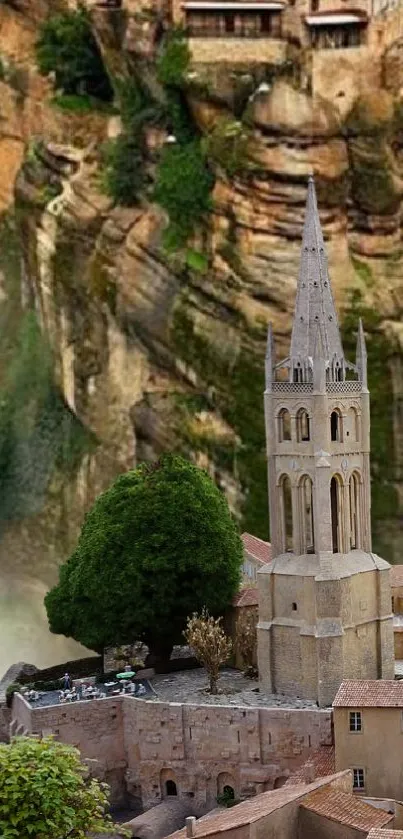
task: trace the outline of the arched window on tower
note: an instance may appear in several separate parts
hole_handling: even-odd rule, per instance
[[[311,478],[305,474],[301,480],[299,486],[299,495],[301,520],[302,552],[304,554],[314,553],[315,549],[314,544],[314,528],[313,505],[313,486]]]
[[[331,414],[330,419],[331,441],[334,442],[342,442],[343,437],[342,434],[342,417],[340,412],[337,408]]]
[[[278,413],[278,438],[279,442],[287,441],[291,441],[291,420],[289,411],[284,408]]]
[[[358,442],[360,438],[359,419],[358,413],[355,407],[351,407],[348,412],[348,429],[347,433],[351,442]]]
[[[290,479],[287,475],[283,475],[279,483],[280,493],[281,525],[282,535],[282,546],[283,552],[291,552],[293,549],[293,525],[291,484]]]
[[[299,442],[304,442],[310,440],[310,419],[307,411],[302,407],[298,412],[296,418],[297,440]]]
[[[349,484],[350,528],[350,549],[357,549],[361,547],[360,532],[360,481],[358,473],[353,473],[350,478]]]
[[[343,549],[342,544],[342,484],[339,476],[333,476],[331,480],[330,487],[331,516],[332,530],[332,545],[333,553],[341,553]]]
[[[293,370],[293,379],[294,383],[302,383],[303,381],[303,370],[302,366],[300,362],[297,362]]]

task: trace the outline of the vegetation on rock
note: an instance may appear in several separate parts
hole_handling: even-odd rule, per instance
[[[182,145],[167,146],[163,153],[158,167],[156,183],[153,194],[154,198],[168,213],[170,224],[165,236],[165,243],[168,249],[177,249],[184,246],[190,235],[212,207],[210,193],[215,179],[206,164],[206,160],[201,150],[200,143],[196,141]]]
[[[69,837],[73,839],[84,839],[90,830],[104,833],[111,829],[111,820],[106,814],[108,802],[105,786],[87,777],[87,768],[81,762],[79,751],[73,747],[47,738],[42,739],[19,737],[12,740],[8,745],[0,744],[0,833],[3,839],[45,839],[49,837]]]
[[[178,27],[173,27],[166,35],[162,46],[162,50],[157,62],[156,68],[159,81],[166,87],[182,87],[184,83],[186,73],[188,69],[191,55],[184,30]]]
[[[75,94],[93,97],[106,101],[113,100],[113,90],[91,27],[90,19],[87,11],[83,7],[50,16],[42,25],[36,48],[38,67],[43,75],[53,74],[55,88],[65,94]]]
[[[100,495],[85,520],[76,550],[60,571],[59,584],[47,594],[45,600],[51,631],[73,637],[93,649],[100,650],[109,645],[131,643],[134,639],[143,640],[157,658],[169,656],[174,642],[179,640],[189,614],[205,605],[214,614],[220,613],[230,602],[239,585],[242,556],[242,543],[224,497],[206,473],[178,456],[167,455],[154,464],[141,466],[119,477],[108,491]]]
[[[253,165],[249,155],[249,148],[251,141],[251,132],[239,121],[225,117],[218,120],[213,129],[202,141],[202,147],[208,159],[212,164],[217,166],[230,177],[250,172]]]
[[[205,668],[208,673],[210,693],[216,696],[220,666],[227,662],[232,650],[232,642],[226,635],[221,625],[221,618],[213,618],[204,607],[200,615],[196,613],[188,618],[184,637],[193,650],[196,657]]]

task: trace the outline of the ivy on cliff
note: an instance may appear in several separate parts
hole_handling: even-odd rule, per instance
[[[35,312],[21,309],[19,232],[14,219],[7,217],[2,219],[0,226],[0,263],[7,295],[0,307],[0,522],[38,513],[42,508],[51,478],[57,470],[69,475],[79,465],[83,453],[93,446],[92,438],[64,403],[53,381],[51,352],[39,328]]]

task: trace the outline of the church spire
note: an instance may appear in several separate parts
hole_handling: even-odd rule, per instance
[[[315,354],[315,344],[319,326],[324,358],[332,364],[336,363],[344,368],[344,356],[335,307],[328,274],[327,259],[318,211],[314,180],[311,175],[308,180],[308,189],[297,292],[295,313],[292,331],[290,358],[293,367],[299,358],[306,365]]]

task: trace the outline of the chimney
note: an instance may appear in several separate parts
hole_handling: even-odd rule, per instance
[[[307,784],[312,783],[315,779],[315,767],[313,762],[309,761],[307,761],[304,768],[304,779]]]
[[[186,831],[186,836],[190,839],[196,835],[196,817],[192,816],[188,816],[185,821]]]

